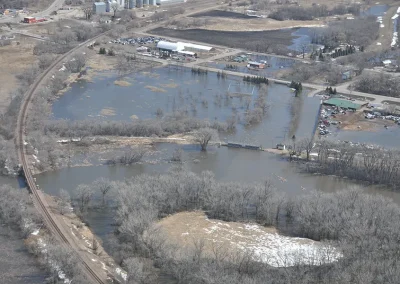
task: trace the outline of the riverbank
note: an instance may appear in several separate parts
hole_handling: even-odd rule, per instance
[[[108,279],[121,280],[121,277],[126,279],[126,272],[123,271],[108,254],[104,249],[102,245],[102,241],[93,234],[91,230],[74,212],[70,204],[64,204],[59,197],[56,197],[44,194],[55,222],[59,224],[62,231],[67,232],[74,244],[79,247],[82,252],[86,251],[86,257],[92,261],[99,271],[103,271],[107,276]],[[45,266],[52,266],[57,265],[57,262],[51,262],[48,258],[48,253],[45,248],[52,234],[45,228],[39,228],[28,236],[25,241],[26,246],[34,253]],[[64,267],[55,268],[59,271],[59,278],[61,279],[65,278],[65,272],[63,272]],[[51,270],[55,269],[54,266]]]

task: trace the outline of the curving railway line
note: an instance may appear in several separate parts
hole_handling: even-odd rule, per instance
[[[30,193],[36,208],[40,212],[44,219],[44,221],[48,228],[54,235],[58,239],[65,245],[73,247],[70,241],[62,231],[50,212],[46,202],[41,194],[30,170],[26,154],[25,135],[25,127],[29,106],[36,91],[43,81],[60,62],[73,53],[83,45],[88,43],[103,35],[103,33],[93,38],[74,48],[59,58],[42,74],[39,77],[29,89],[22,103],[18,118],[16,132],[16,143],[19,161],[21,162],[22,167]],[[88,261],[84,259],[82,255],[78,252],[77,254],[81,261],[88,275],[93,280],[92,283],[106,284],[107,282],[93,269]]]
[[[58,58],[39,76],[28,90],[24,97],[18,117],[15,138],[15,142],[19,159],[25,176],[27,185],[29,189],[35,206],[42,216],[47,227],[52,233],[62,244],[70,247],[76,251],[79,259],[81,260],[84,271],[93,283],[104,284],[108,283],[104,272],[93,267],[93,264],[89,258],[82,252],[78,245],[74,244],[72,240],[65,234],[53,216],[43,195],[37,185],[30,169],[26,151],[25,137],[26,133],[25,127],[28,115],[30,104],[37,90],[49,76],[55,67],[68,57],[79,49],[107,33],[106,31],[82,43]],[[215,5],[215,0],[207,0],[199,3],[193,2],[189,2],[185,8],[189,8],[191,11],[184,14],[192,14],[199,11],[208,9]],[[163,24],[160,22],[149,26],[157,26]],[[185,16],[183,15],[179,15],[178,17]]]

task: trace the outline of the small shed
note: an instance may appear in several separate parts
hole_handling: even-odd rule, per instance
[[[281,150],[285,150],[286,148],[286,146],[284,144],[280,143],[276,145],[276,149]]]
[[[334,106],[347,109],[356,110],[360,109],[363,105],[367,105],[369,103],[367,102],[363,103],[365,104],[360,103],[345,99],[336,98],[332,98],[323,102],[324,105]]]
[[[93,5],[93,13],[96,14],[102,14],[106,13],[106,3],[102,2],[95,2]]]

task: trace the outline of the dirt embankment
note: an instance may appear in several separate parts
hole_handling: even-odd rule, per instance
[[[56,223],[60,226],[62,231],[67,232],[71,235],[73,239],[72,241],[77,244],[81,252],[85,252],[91,260],[100,271],[104,271],[105,274],[112,278],[116,277],[119,278],[122,270],[108,254],[102,246],[102,243],[100,239],[96,237],[86,224],[82,222],[80,218],[72,211],[72,208],[64,208],[62,213],[59,208],[61,208],[58,204],[59,198],[45,194],[45,197],[48,203],[54,219]],[[44,244],[43,240],[49,233],[46,229],[42,228],[41,229],[28,236],[25,241],[28,246],[42,248]]]

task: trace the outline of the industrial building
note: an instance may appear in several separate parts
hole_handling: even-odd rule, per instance
[[[333,97],[323,102],[324,105],[333,106],[348,109],[354,110],[358,110],[362,107],[367,105],[368,103],[369,102],[359,101],[354,100],[352,101],[347,99],[343,99],[335,97]]]
[[[188,52],[194,52],[192,53],[199,52],[208,52],[210,51],[214,48],[212,47],[195,44],[182,42],[177,42],[159,41],[157,44],[157,48],[161,51],[172,53],[182,53],[183,51]]]
[[[93,13],[96,14],[102,14],[106,13],[106,3],[102,2],[97,2],[93,3]]]

